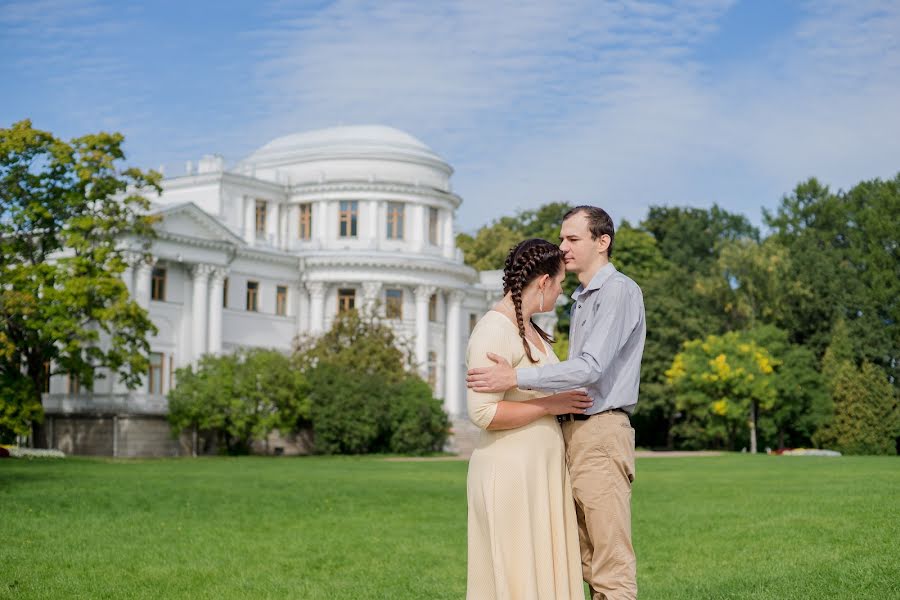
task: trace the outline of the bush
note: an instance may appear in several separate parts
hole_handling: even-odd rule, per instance
[[[224,442],[224,450],[230,454],[247,454],[254,441],[263,440],[275,429],[285,432],[294,431],[309,421],[309,402],[308,387],[301,371],[292,364],[290,358],[274,350],[252,349],[221,356],[207,355],[201,358],[195,370],[191,365],[176,372],[178,384],[169,394],[169,420],[175,435],[187,429],[215,431]]]
[[[418,377],[410,376],[394,386],[393,391],[387,402],[390,426],[389,439],[389,451],[397,453],[423,453],[441,451],[446,441],[450,425],[448,417],[442,408],[440,400],[433,397],[429,385]]]
[[[322,454],[357,454],[385,452],[419,454],[441,450],[446,440],[449,428],[449,421],[438,400],[433,397],[429,385],[415,375],[407,375],[398,382],[391,382],[380,374],[351,373],[331,363],[319,363],[308,375],[312,390],[311,394],[312,406],[311,410],[315,452]]]
[[[372,315],[361,315],[355,311],[339,314],[330,330],[318,339],[310,340],[297,351],[296,362],[304,366],[310,385],[311,413],[315,452],[325,454],[355,454],[385,452],[418,454],[439,451],[445,443],[449,429],[449,421],[427,383],[411,372],[412,363],[409,349],[397,340],[392,329]]]

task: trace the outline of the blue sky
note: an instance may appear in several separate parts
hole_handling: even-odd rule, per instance
[[[900,165],[900,2],[872,0],[799,2],[708,0],[618,2],[504,0],[440,3],[415,1],[259,2],[104,2],[97,0],[0,0],[0,122],[5,126],[28,116],[39,127],[66,138],[103,129],[124,132],[130,162],[149,169],[164,165],[169,176],[182,173],[185,161],[216,152],[232,164],[274,137],[332,125],[381,123],[403,129],[426,143],[455,167],[454,190],[464,198],[456,220],[468,232],[495,218],[552,201],[600,204],[617,219],[639,220],[653,204],[708,206],[714,202],[759,222],[762,207],[772,207],[801,180],[814,175],[835,188],[846,188],[863,179],[894,177]]]

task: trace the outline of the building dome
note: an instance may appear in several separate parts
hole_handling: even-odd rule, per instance
[[[242,165],[252,165],[256,167],[285,166],[293,163],[337,159],[368,158],[398,159],[438,166],[452,171],[447,163],[421,141],[398,129],[380,125],[360,125],[356,126],[342,126],[297,133],[279,137],[261,147],[241,162]]]

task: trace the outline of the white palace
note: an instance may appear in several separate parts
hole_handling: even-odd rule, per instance
[[[385,126],[351,126],[300,133],[274,139],[228,170],[219,156],[205,156],[183,176],[164,179],[162,196],[152,198],[154,212],[160,217],[150,263],[138,262],[124,277],[136,301],[147,309],[159,332],[151,340],[151,367],[142,387],[131,392],[110,378],[98,380],[91,391],[64,377],[54,377],[44,398],[47,418],[42,429],[47,445],[76,453],[126,456],[179,454],[185,446],[172,438],[165,417],[174,371],[206,353],[228,352],[239,347],[265,347],[289,351],[296,336],[325,332],[338,312],[352,308],[377,307],[399,335],[414,344],[417,366],[452,419],[460,424],[465,414],[465,344],[470,329],[500,293],[499,272],[479,273],[466,265],[455,243],[454,214],[462,199],[451,190],[452,167],[421,142],[406,133]]]

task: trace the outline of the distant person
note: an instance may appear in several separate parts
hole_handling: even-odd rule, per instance
[[[573,294],[568,361],[526,368],[499,353],[488,354],[494,365],[469,367],[467,381],[468,388],[480,394],[500,393],[510,389],[555,391],[585,388],[593,403],[585,413],[561,417],[568,467],[571,476],[579,529],[583,575],[590,587],[593,600],[623,600],[637,598],[636,564],[631,531],[631,494],[634,477],[634,432],[629,419],[637,404],[641,360],[646,334],[645,314],[641,290],[634,281],[622,274],[609,262],[615,235],[612,220],[604,210],[591,206],[578,206],[563,217],[560,249],[564,254],[566,270],[577,275],[580,285]],[[472,364],[478,362],[478,356],[472,356]]]
[[[579,568],[578,532],[570,480],[566,466],[563,436],[555,415],[583,412],[591,403],[583,392],[564,392],[546,396],[538,392],[515,390],[483,393],[469,388],[467,398],[470,419],[483,430],[470,459],[467,482],[468,512],[468,546],[467,599],[472,600],[584,600]],[[553,243],[532,238],[517,245],[507,257],[503,278],[505,296],[476,325],[469,341],[466,360],[470,368],[493,364],[488,356],[501,357],[508,365],[541,366],[559,363],[549,344],[551,337],[531,321],[534,313],[553,310],[565,275],[562,252]]]

